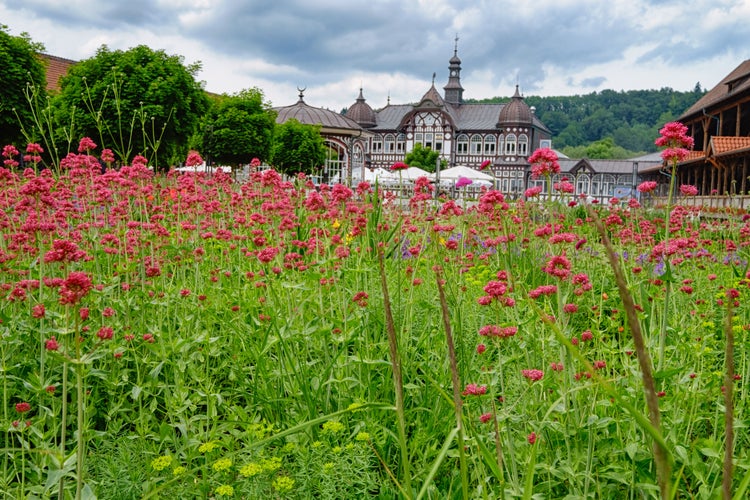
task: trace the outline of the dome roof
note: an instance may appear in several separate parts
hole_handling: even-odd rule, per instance
[[[338,129],[361,130],[361,126],[353,120],[345,116],[330,110],[310,106],[304,102],[302,90],[300,91],[299,100],[293,105],[278,108],[274,108],[277,112],[276,123],[282,124],[291,119],[295,119],[302,124],[311,125],[319,125],[324,129]]]
[[[353,105],[349,107],[346,113],[346,117],[352,119],[364,128],[370,128],[377,125],[376,115],[373,109],[366,103],[362,92],[362,88],[360,88],[360,92],[358,97]]]
[[[518,85],[516,85],[515,92],[509,103],[505,104],[499,114],[498,125],[513,124],[531,124],[533,119],[530,107],[525,102],[523,98],[520,94]]]

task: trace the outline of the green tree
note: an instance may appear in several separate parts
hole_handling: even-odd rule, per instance
[[[269,160],[271,155],[276,113],[271,108],[270,103],[266,102],[262,91],[257,88],[251,88],[230,96],[223,96],[218,99],[204,121],[203,127],[202,150],[204,156],[217,162],[236,166],[241,163],[248,163],[254,158],[264,161]]]
[[[44,51],[44,46],[38,43],[33,42],[27,33],[22,33],[18,36],[9,35],[7,26],[0,24],[0,66],[2,70],[2,85],[0,85],[0,147],[7,144],[14,144],[20,147],[23,140],[22,125],[30,127],[34,120],[30,103],[27,97],[34,93],[42,97],[46,96],[46,81],[44,64],[37,54]],[[27,140],[38,140],[38,137],[28,137]]]
[[[404,161],[407,165],[421,168],[429,172],[434,172],[435,170],[437,158],[439,157],[439,152],[425,147],[421,143],[416,143],[412,151],[407,154]]]
[[[284,123],[276,126],[271,159],[272,163],[277,170],[288,175],[293,175],[300,172],[310,175],[319,172],[326,159],[326,147],[320,132],[320,126],[305,125],[294,119],[290,119]]]
[[[60,121],[75,123],[74,133],[80,137],[88,136],[97,141],[99,146],[112,149],[122,162],[127,162],[137,154],[142,154],[155,164],[165,160],[171,163],[181,161],[187,154],[188,138],[196,132],[199,121],[208,108],[208,97],[194,77],[201,67],[198,62],[185,67],[182,56],[171,56],[160,50],[156,51],[142,45],[123,51],[111,51],[105,46],[100,47],[95,56],[73,66],[61,81],[61,92],[55,103],[59,113],[65,118]]]

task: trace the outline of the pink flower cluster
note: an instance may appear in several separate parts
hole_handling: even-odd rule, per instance
[[[660,137],[654,141],[657,146],[665,148],[661,155],[664,160],[675,165],[681,161],[685,160],[689,154],[689,149],[693,149],[694,139],[687,135],[688,130],[686,126],[679,122],[668,122],[660,131]]]
[[[475,384],[467,384],[466,388],[462,393],[463,396],[470,396],[468,395],[477,396],[486,394],[487,390],[487,386],[479,386]]]
[[[526,369],[522,371],[522,375],[529,380],[533,382],[541,380],[544,376],[544,372],[540,370],[536,369]]]
[[[681,185],[679,189],[680,189],[681,194],[687,196],[694,196],[698,195],[698,189],[696,186],[690,185]]]
[[[637,186],[637,191],[641,192],[642,193],[646,193],[653,192],[657,187],[657,182],[655,181],[645,181],[643,182]]]
[[[544,176],[546,177],[560,172],[561,168],[559,164],[557,155],[551,148],[539,148],[527,159],[531,166],[532,178],[538,178]]]
[[[518,328],[515,326],[502,327],[495,325],[485,325],[479,329],[479,335],[482,336],[505,338],[514,336],[517,332]]]

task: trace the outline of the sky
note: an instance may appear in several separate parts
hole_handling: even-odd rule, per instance
[[[49,54],[77,61],[92,57],[103,44],[111,50],[127,50],[140,44],[184,58],[184,64],[201,63],[197,78],[209,92],[230,94],[258,86],[273,106],[294,105],[302,88],[306,104],[338,111],[354,103],[361,87],[368,104],[376,109],[392,104],[415,103],[429,89],[435,73],[435,85],[441,92],[448,79],[448,63],[456,47],[462,63],[461,81],[465,98],[510,97],[518,84],[523,96],[556,96],[581,95],[606,89],[618,91],[670,88],[680,91],[692,90],[697,83],[709,90],[750,55],[750,0],[337,0],[0,0],[0,21],[13,36],[25,32]]]

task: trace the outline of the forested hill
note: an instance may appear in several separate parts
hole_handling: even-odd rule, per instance
[[[526,103],[535,108],[536,115],[552,131],[554,148],[574,157],[623,157],[632,156],[636,153],[646,153],[656,151],[654,141],[662,124],[677,118],[706,93],[697,83],[693,91],[681,92],[666,88],[658,90],[635,90],[623,91],[605,90],[584,95],[553,97],[525,96]],[[481,103],[497,103],[508,102],[509,98],[496,97],[488,99],[466,101]]]

